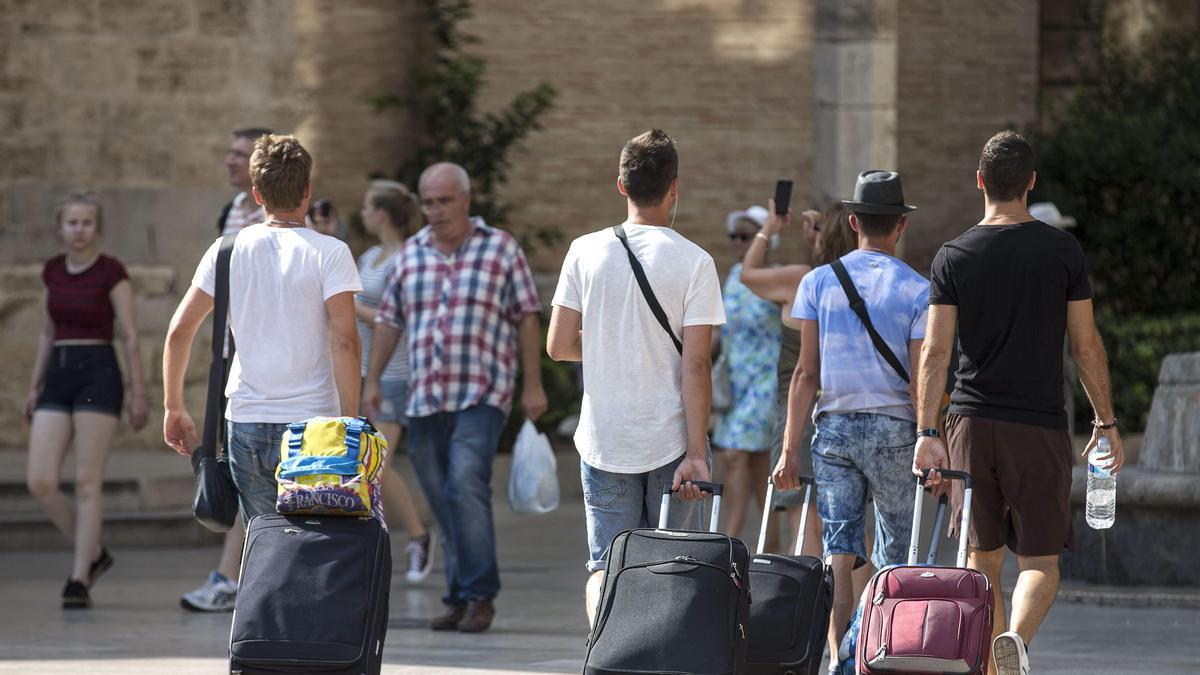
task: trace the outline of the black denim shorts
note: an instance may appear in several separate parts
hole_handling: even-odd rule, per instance
[[[36,409],[67,412],[82,411],[105,413],[119,417],[122,411],[123,399],[123,386],[121,374],[113,347],[106,344],[90,345],[65,345],[53,347],[44,378],[44,388],[38,399]]]

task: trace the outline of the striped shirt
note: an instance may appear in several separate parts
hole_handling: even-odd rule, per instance
[[[518,363],[517,323],[528,314],[540,312],[541,306],[526,258],[518,243],[509,233],[489,226],[478,218],[472,218],[473,230],[453,254],[443,255],[435,246],[429,225],[409,239],[398,255],[376,319],[406,331],[411,371],[411,392],[407,412],[408,417],[425,417],[441,412],[456,412],[478,405],[489,405],[507,412],[511,406]]]
[[[358,268],[363,290],[356,295],[356,300],[369,308],[378,309],[390,275],[394,267],[396,257],[380,262],[379,258],[383,250],[382,246],[376,245],[363,252],[359,259]],[[404,343],[400,341],[389,359],[381,376],[381,380],[390,381],[405,381],[409,379],[409,364]],[[373,334],[374,325],[361,320],[357,322],[362,349],[362,376],[366,375]]]

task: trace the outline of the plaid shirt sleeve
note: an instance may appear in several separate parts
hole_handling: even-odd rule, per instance
[[[507,281],[510,287],[509,298],[509,306],[505,308],[507,319],[512,323],[517,323],[526,315],[541,312],[541,304],[530,268],[522,249],[516,241],[510,237],[508,243],[509,253],[507,257],[513,261],[508,273]]]
[[[386,287],[375,319],[376,323],[386,323],[397,329],[404,329],[404,320],[400,309],[401,301],[400,294],[401,290],[399,280],[400,265],[396,264],[392,269],[388,277]]]

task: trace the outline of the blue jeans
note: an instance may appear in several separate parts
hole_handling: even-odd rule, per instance
[[[474,599],[490,599],[496,596],[500,588],[492,505],[491,479],[494,456],[506,418],[501,410],[491,406],[479,405],[460,411],[409,418],[407,449],[417,477],[442,532],[447,591],[442,600],[449,605],[460,605]]]
[[[818,492],[818,511],[823,524],[823,540],[825,555],[850,554],[865,562],[865,520],[868,489],[873,498],[876,520],[874,549],[872,560],[877,569],[906,562],[912,522],[914,477],[911,471],[915,434],[915,422],[874,413],[823,414],[817,418],[812,450],[815,478],[820,488]]]
[[[246,423],[228,422],[228,451],[233,479],[238,491],[244,525],[254,516],[276,512],[277,488],[275,472],[280,460],[280,447],[283,435],[287,429],[287,424],[265,423]]]
[[[588,571],[592,572],[606,569],[606,555],[614,537],[624,530],[657,526],[663,489],[673,483],[674,472],[686,455],[682,455],[665,465],[647,472],[634,474],[613,473],[595,468],[581,461],[581,475],[584,497],[589,552]],[[703,509],[701,501],[686,501],[672,495],[668,524],[669,529],[702,530]]]

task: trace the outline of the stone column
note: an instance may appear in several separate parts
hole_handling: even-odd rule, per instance
[[[815,62],[815,94],[816,98],[814,192],[820,201],[850,198],[858,173],[869,168],[895,169],[897,163],[896,122],[897,110],[897,37],[896,32],[898,4],[895,0],[817,0],[816,5]]]

